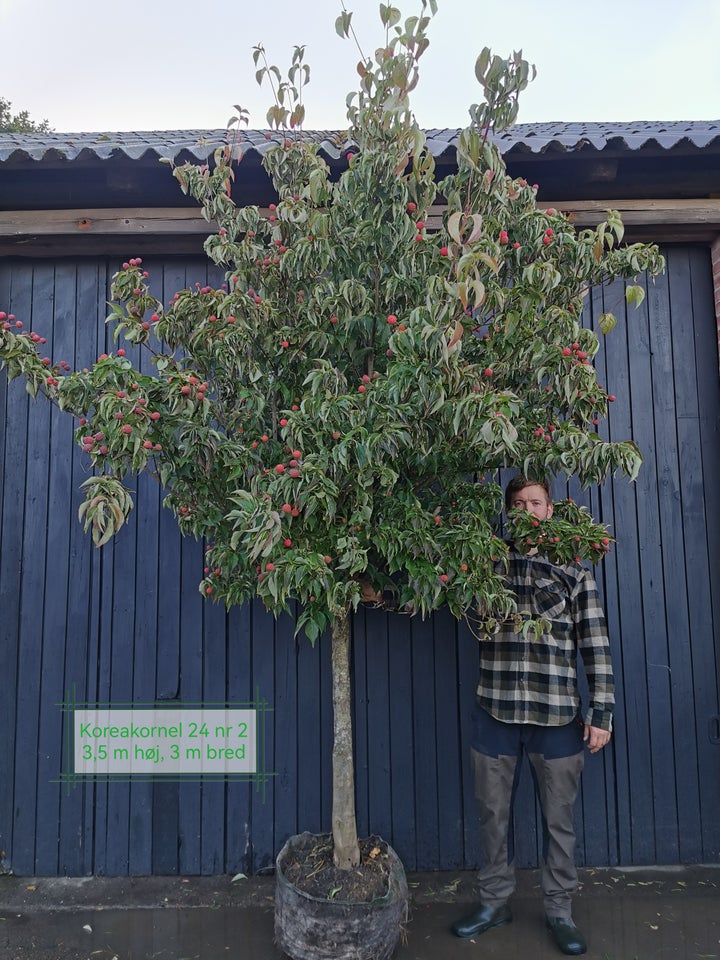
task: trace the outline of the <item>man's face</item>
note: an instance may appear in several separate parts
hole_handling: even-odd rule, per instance
[[[514,494],[510,504],[510,509],[517,510],[524,510],[529,512],[539,520],[547,520],[552,516],[553,510],[553,506],[542,486],[535,484],[530,484]]]

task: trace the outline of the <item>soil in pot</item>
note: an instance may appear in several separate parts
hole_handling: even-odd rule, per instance
[[[306,833],[290,839],[277,857],[275,924],[276,941],[282,950],[294,960],[389,960],[397,945],[407,916],[408,888],[402,864],[392,848],[377,836],[360,840],[361,862],[357,870],[339,871],[333,864],[332,837]]]

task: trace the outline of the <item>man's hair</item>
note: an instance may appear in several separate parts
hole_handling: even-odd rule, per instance
[[[510,511],[512,501],[517,493],[529,486],[534,485],[540,486],[545,492],[549,503],[552,503],[552,497],[550,483],[546,478],[536,479],[529,478],[522,475],[517,475],[509,481],[505,489],[505,509]]]

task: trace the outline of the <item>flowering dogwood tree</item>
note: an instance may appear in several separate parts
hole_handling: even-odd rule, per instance
[[[635,477],[641,460],[633,442],[604,442],[594,427],[612,399],[598,383],[593,362],[599,335],[580,325],[583,297],[592,285],[663,269],[655,247],[621,245],[623,224],[614,212],[597,229],[577,231],[562,213],[537,207],[535,186],[508,176],[492,134],[512,123],[532,68],[516,53],[506,61],[483,50],[475,68],[484,96],[456,143],[457,171],[438,184],[431,155],[409,105],[435,2],[424,0],[421,14],[403,21],[396,7],[380,5],[384,37],[373,59],[360,59],[360,89],[348,99],[348,165],[335,182],[317,144],[300,132],[309,70],[298,47],[286,80],[257,47],[258,80],[271,80],[276,99],[268,114],[274,141],[262,160],[278,196],[268,211],[235,205],[230,194],[242,148],[241,109],[231,136],[208,165],[177,165],[173,174],[213,227],[204,247],[210,260],[226,269],[225,284],[178,291],[168,304],[157,300],[140,258],[129,259],[113,279],[111,323],[117,343],[141,344],[152,352],[153,375],[135,370],[121,346],[85,371],[71,371],[43,358],[39,334],[23,330],[22,319],[0,315],[0,359],[9,372],[80,420],[75,437],[96,469],[86,483],[81,516],[99,546],[119,530],[133,505],[124,478],[147,470],[160,481],[182,532],[207,542],[207,566],[200,588],[205,597],[231,605],[259,596],[273,612],[297,611],[297,628],[313,640],[327,628],[332,631],[335,722],[333,830],[337,866],[357,865],[348,648],[352,612],[366,600],[425,616],[445,604],[457,619],[471,613],[478,628],[491,635],[497,620],[516,616],[518,629],[534,629],[516,610],[501,575],[506,546],[496,533],[502,498],[496,471],[512,466],[530,477],[565,474],[591,484],[616,471]],[[546,524],[518,517],[516,534],[560,561],[600,558],[610,542],[606,531],[576,506],[565,503]],[[443,198],[446,205],[436,231],[427,227],[432,208]],[[341,36],[352,35],[351,15],[343,12],[336,25]],[[627,298],[638,301],[643,290],[630,283]],[[605,333],[614,321],[606,314],[600,322]]]

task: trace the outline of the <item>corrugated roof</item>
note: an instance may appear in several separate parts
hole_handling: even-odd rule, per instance
[[[611,123],[547,123],[517,124],[495,138],[504,154],[513,151],[524,153],[571,152],[582,150],[636,150],[655,147],[664,150],[686,144],[698,149],[720,145],[720,120],[712,121],[674,121],[665,123],[654,121]],[[135,132],[18,134],[0,132],[0,162],[29,158],[37,161],[62,159],[69,161],[85,156],[103,160],[118,156],[138,160],[149,154],[158,158],[207,160],[216,148],[227,142],[228,132],[223,129]],[[303,131],[302,138],[320,143],[328,158],[337,159],[350,146],[343,131]],[[283,134],[261,130],[248,130],[240,134],[245,152],[262,154],[268,147],[284,138]],[[429,150],[437,157],[453,151],[460,129],[430,129],[426,131]]]

